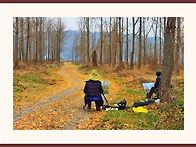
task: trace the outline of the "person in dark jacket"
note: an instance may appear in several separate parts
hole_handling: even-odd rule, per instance
[[[84,89],[85,96],[84,98],[85,104],[84,108],[88,103],[88,109],[91,109],[91,101],[88,100],[88,97],[99,97],[100,99],[99,101],[95,101],[96,106],[96,110],[100,110],[100,106],[104,105],[103,104],[103,101],[101,95],[103,93],[103,89],[100,81],[99,81],[101,77],[100,73],[99,75],[98,72],[95,70],[93,70],[91,74],[89,76],[89,80],[84,82],[86,82]]]
[[[162,73],[160,72],[162,71],[157,71],[156,74],[157,76],[156,81],[154,85],[154,87],[152,87],[148,93],[147,92],[146,99],[151,99],[152,94],[157,92],[157,97],[159,97],[159,90],[161,78]]]

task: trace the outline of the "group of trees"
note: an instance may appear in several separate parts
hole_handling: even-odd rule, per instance
[[[155,66],[159,64],[162,65],[162,78],[160,95],[163,102],[171,102],[170,92],[171,76],[172,71],[175,71],[176,74],[179,74],[179,64],[184,64],[184,19],[179,17],[142,17],[134,18],[136,17],[128,18],[119,17],[101,18],[95,18],[83,17],[85,18],[80,18],[78,22],[79,26],[80,34],[75,36],[78,41],[74,43],[75,58],[76,62],[80,62],[84,64],[89,64],[91,60],[93,66],[101,65],[106,64],[110,65],[114,67],[118,70],[125,68],[126,65],[129,69],[133,69],[135,63],[139,69],[143,63],[143,65],[149,64]],[[149,34],[153,34],[153,42],[149,40]],[[98,38],[95,38],[97,29],[99,33]]]
[[[106,18],[82,17],[84,18],[79,18],[78,22],[80,34],[76,35],[75,38],[77,38],[73,45],[75,54],[75,61],[80,62],[84,64],[89,64],[89,61],[93,61],[93,65],[97,65],[108,64],[114,67],[118,64],[120,67],[124,67],[122,63],[124,63],[132,70],[135,63],[140,68],[142,64],[153,64],[153,66],[158,64],[162,64],[163,58],[163,53],[165,37],[165,32],[167,25],[168,18],[164,17],[131,17],[133,18],[115,17]],[[183,44],[183,32],[184,34],[183,25],[183,18],[175,18],[174,39],[173,46],[174,44],[174,55],[175,65],[177,68],[180,63],[183,64],[183,55],[184,51]],[[92,57],[97,57],[97,59],[92,59]],[[150,33],[151,37],[148,37]],[[153,38],[153,40],[149,40]]]
[[[88,64],[92,62],[93,66],[107,64],[116,67],[118,64],[120,68],[125,68],[124,64],[131,69],[133,69],[135,63],[140,68],[143,63],[143,65],[150,64],[154,66],[158,64],[162,64],[165,40],[165,31],[168,18],[164,17],[134,17],[130,18],[120,17],[111,17],[107,18],[99,17],[82,17],[78,19],[79,33],[74,37],[73,46],[73,57],[76,62],[80,62],[84,64]],[[13,21],[14,55],[14,68],[19,68],[18,63],[19,59],[25,63],[33,62],[38,63],[42,63],[47,60],[59,63],[60,61],[61,52],[64,41],[66,41],[65,36],[66,36],[65,25],[61,18],[31,17],[15,17]],[[174,39],[173,46],[174,44],[174,60],[173,64],[177,72],[180,63],[183,64],[184,49],[183,44],[184,40],[183,18],[177,17],[179,18],[175,18]],[[148,37],[150,33],[151,37]]]
[[[119,70],[127,67],[132,70],[135,63],[139,69],[142,64],[145,65],[149,64],[155,66],[159,64],[162,65],[163,77],[162,88],[162,94],[167,95],[163,97],[169,98],[168,92],[171,81],[171,72],[175,71],[178,75],[179,71],[179,64],[184,64],[184,19],[179,17],[134,17],[130,18],[120,17],[111,17],[107,18],[103,17],[82,17],[78,19],[79,33],[74,36],[73,43],[73,53],[75,62],[80,62],[85,65],[88,65],[92,63],[93,66],[102,66],[103,64],[107,64]],[[60,63],[61,52],[63,43],[66,41],[66,36],[65,25],[61,18],[31,17],[15,17],[13,23],[14,69],[19,69],[19,61],[26,63],[33,62],[43,64],[46,60],[53,62]],[[148,37],[150,33],[151,37]]]
[[[18,62],[21,61],[25,63],[33,62],[42,64],[43,63],[47,60],[52,62],[56,62],[59,63],[60,61],[60,56],[65,36],[65,26],[63,23],[61,18],[54,19],[43,17],[15,17],[13,20],[13,43],[14,49],[13,47],[14,55],[14,69],[19,69],[19,65]]]

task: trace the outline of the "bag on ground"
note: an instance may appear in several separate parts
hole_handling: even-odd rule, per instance
[[[119,102],[118,104],[119,110],[125,109],[126,105],[126,100],[124,98],[124,100]]]

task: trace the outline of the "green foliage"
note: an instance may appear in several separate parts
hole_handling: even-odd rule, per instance
[[[55,68],[51,66],[49,66],[49,69],[45,70],[46,69],[41,70],[26,72],[25,72],[22,74],[13,74],[13,96],[14,100],[20,101],[24,98],[29,97],[27,96],[21,96],[22,93],[26,91],[37,92],[43,90],[48,86],[50,85],[54,85],[56,82],[56,78],[57,80],[58,75],[50,71],[51,68],[54,68],[51,70],[55,70]]]
[[[65,66],[64,63],[65,62],[60,62],[60,66],[63,67],[61,66]]]
[[[104,130],[110,129],[119,130],[119,129],[124,130],[183,130],[184,128],[184,85],[182,84],[177,87],[178,88],[173,89],[173,91],[172,96],[174,100],[171,104],[163,103],[155,104],[151,104],[147,106],[143,106],[148,110],[148,113],[136,113],[132,111],[132,107],[129,109],[116,111],[116,110],[109,111],[105,114],[99,127],[99,129]],[[128,102],[128,106],[131,106],[134,102],[138,102],[145,101],[146,92],[142,89],[144,88],[139,88],[135,86],[130,88],[127,88],[126,83],[129,83],[127,82],[122,80],[118,77],[113,77],[112,79],[121,86],[121,88],[118,93],[116,99],[112,100],[111,105],[116,104],[125,98]]]
[[[21,76],[21,80],[25,81],[26,82],[37,82],[35,83],[43,82],[43,78],[42,78],[39,76],[38,76],[25,75]]]
[[[77,66],[81,64],[80,63],[74,62],[72,62],[72,64]]]
[[[82,72],[83,74],[88,75],[92,72],[92,68],[91,67],[83,66],[79,65],[78,70]]]

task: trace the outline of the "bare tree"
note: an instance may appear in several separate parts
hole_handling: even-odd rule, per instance
[[[38,62],[42,63],[42,17],[38,18],[40,19],[39,30],[39,59],[40,61]]]
[[[15,21],[16,25],[15,32],[15,56],[14,69],[19,69],[18,56],[18,17],[14,18],[17,19]]]
[[[27,24],[27,37],[26,50],[25,63],[28,63],[28,59],[29,49],[29,45],[30,31],[30,24],[29,17],[26,18]]]
[[[139,56],[138,68],[142,67],[141,66],[141,59],[142,45],[142,41],[141,37],[142,39],[141,33],[142,35],[142,17],[140,17],[140,22],[139,35],[139,53],[138,58]]]
[[[146,65],[146,44],[147,38],[146,34],[145,30],[146,32],[145,26],[145,22],[146,18],[143,18],[143,50],[144,48],[143,52],[144,50],[143,55],[144,59],[143,60],[143,64]]]
[[[128,56],[129,42],[129,35],[128,30],[129,26],[128,28],[129,25],[128,18],[126,20],[126,54],[125,52],[126,56],[125,55],[126,59],[126,63],[128,66]]]
[[[110,20],[109,31],[109,65],[111,65],[111,61],[112,51],[112,44],[111,46],[112,40],[112,19],[110,16]]]
[[[64,31],[64,25],[62,23],[62,19],[60,18],[58,18],[56,29],[57,33],[56,34],[56,40],[57,38],[56,42],[57,46],[56,54],[57,58],[57,62],[60,63],[61,48],[63,40],[65,36]]]
[[[37,16],[36,19],[36,63],[38,63],[39,47],[37,46],[39,45],[38,41],[39,37],[38,39],[39,36],[38,31],[39,20]]]
[[[90,45],[89,38],[90,32],[89,21],[89,17],[86,17],[86,21],[87,35],[87,61],[89,61],[89,43]]]
[[[113,18],[113,26],[111,36],[111,46],[112,50],[111,53],[111,57],[112,67],[115,67],[116,65],[116,58],[117,50],[118,36],[118,18],[116,17],[117,18]]]
[[[157,63],[157,35],[158,21],[156,17],[154,21],[155,23],[155,35],[154,48],[154,61],[156,65]]]
[[[160,40],[160,44],[159,55],[159,64],[161,64],[162,56],[162,37],[161,39],[162,35],[161,36],[162,32],[162,21],[161,20],[162,18],[160,16],[160,30],[159,34],[160,38],[159,36]]]
[[[181,36],[181,21],[180,17],[177,17],[177,41],[175,55],[175,69],[178,76],[179,72],[179,58],[180,52],[179,54],[180,50],[181,39],[180,34]]]
[[[20,17],[19,21],[20,19],[20,42],[19,55],[19,59],[20,61],[22,57],[22,59],[23,63],[25,58],[24,49],[24,22],[23,17]]]
[[[173,62],[174,57],[173,53],[174,47],[175,37],[174,39],[175,30],[175,26],[176,18],[174,17],[168,17],[167,20],[167,25],[165,29],[165,36],[164,40],[165,40],[164,44],[164,49],[163,53],[164,53],[163,59],[163,63],[162,72],[163,73],[161,81],[161,90],[160,94],[161,98],[160,98],[163,102],[167,102],[170,103],[171,101],[170,91],[171,77],[171,73],[173,69]]]
[[[48,39],[47,37],[48,44],[47,42],[48,52],[47,50],[48,55],[47,53],[48,57],[47,55],[48,61],[50,58],[50,54],[51,42],[50,37],[51,39],[51,20],[49,20],[48,23],[47,29],[47,33]]]
[[[93,67],[97,67],[98,66],[97,61],[97,55],[96,51],[93,51],[92,56],[92,61]]]
[[[122,51],[123,53],[122,46],[122,30],[121,21],[121,17],[119,17],[119,50],[120,48],[119,52],[120,50],[119,55],[119,59],[121,63],[122,61],[123,55]]]
[[[118,24],[119,23],[118,29],[120,30],[118,30],[119,34],[118,40],[119,42],[119,63],[115,70],[117,71],[120,70],[124,69],[125,67],[123,60],[123,36],[122,38],[123,34],[123,28],[122,30],[123,26],[123,22],[121,25],[122,20],[121,19],[123,18],[119,17],[118,20],[119,20]]]
[[[102,64],[102,51],[103,47],[102,49],[103,45],[103,18],[101,16],[100,20],[101,18],[101,24],[100,28],[101,32],[100,36],[101,40],[100,45],[100,67]]]
[[[139,19],[135,20],[137,21],[135,22],[134,16],[132,19],[133,23],[133,30],[132,43],[132,49],[131,54],[130,67],[131,71],[133,68],[133,63],[134,61],[133,62],[134,57],[135,47],[135,35],[136,35],[135,31],[135,27]]]
[[[181,64],[184,64],[184,27],[183,23],[182,23],[181,24],[181,37],[180,41],[181,55]],[[184,19],[184,18],[181,18],[182,22],[185,20]]]

